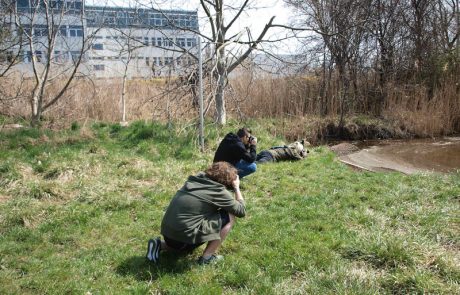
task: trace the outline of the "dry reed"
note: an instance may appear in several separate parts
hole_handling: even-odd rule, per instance
[[[340,89],[337,82],[338,78],[333,73],[330,83],[322,85],[322,78],[316,75],[284,77],[261,76],[257,77],[248,72],[243,72],[231,78],[226,96],[229,115],[240,119],[253,118],[276,118],[295,122],[316,121],[320,125],[312,127],[309,132],[322,133],[320,126],[325,126],[340,115]],[[460,132],[460,97],[457,83],[455,78],[447,79],[429,95],[426,87],[419,85],[403,85],[389,82],[384,90],[386,95],[381,113],[383,119],[393,123],[398,128],[419,136],[435,136]],[[122,79],[102,80],[77,79],[63,97],[43,115],[51,127],[64,127],[75,121],[79,122],[96,120],[112,122],[119,122],[121,118],[121,91]],[[152,80],[132,80],[128,81],[126,103],[128,120],[152,119],[160,121],[192,119],[197,117],[197,110],[192,105],[192,97],[189,85],[182,84],[179,80],[163,78]],[[371,82],[375,80],[372,76],[363,76],[345,99],[345,110],[347,117],[361,114],[372,115],[375,108],[377,91]],[[0,113],[9,116],[28,116],[31,111],[26,97],[31,94],[32,80],[21,80],[11,81],[1,80],[3,97],[19,95],[17,99],[0,101]],[[286,133],[297,133],[296,137],[303,136],[305,124],[299,122],[298,127],[290,124]],[[62,84],[56,83],[47,88],[46,96],[50,97],[59,91]],[[209,117],[214,115],[213,108],[210,108]],[[213,101],[208,97],[207,105]],[[206,92],[211,93],[208,86]]]

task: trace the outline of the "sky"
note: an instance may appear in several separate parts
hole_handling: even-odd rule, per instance
[[[250,3],[253,8],[246,11],[242,14],[237,22],[235,22],[233,29],[227,35],[242,33],[245,37],[246,28],[250,28],[253,38],[256,38],[261,32],[272,16],[276,16],[273,23],[280,24],[287,24],[292,16],[292,11],[284,4],[282,0],[251,0]],[[199,0],[109,0],[86,0],[86,3],[90,5],[94,3],[98,5],[121,6],[133,6],[140,1],[149,7],[158,7],[164,9],[175,9],[198,10],[200,21],[200,29],[204,32],[210,29],[204,26],[205,22],[204,12],[202,11]],[[288,54],[296,52],[297,43],[293,40],[279,43],[276,46],[270,45],[270,50],[266,44],[266,49],[279,54]],[[283,30],[273,28],[266,34],[273,40],[286,34]],[[243,0],[227,0],[224,4],[233,4],[238,5]],[[231,21],[229,16],[226,22]]]

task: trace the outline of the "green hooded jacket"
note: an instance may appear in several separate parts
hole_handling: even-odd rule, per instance
[[[190,176],[182,188],[178,190],[176,194],[171,201],[162,220],[161,229],[161,234],[171,239],[188,244],[197,244],[220,239],[221,221],[218,209],[224,210],[238,217],[245,217],[245,206],[244,202],[236,201],[231,192],[227,190],[225,186],[208,178],[203,172],[195,176]]]

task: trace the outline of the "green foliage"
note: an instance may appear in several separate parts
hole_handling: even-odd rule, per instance
[[[212,162],[213,152],[226,133],[236,131],[241,125],[233,122],[221,129],[210,124],[206,125],[206,153],[199,153],[196,126],[164,125],[158,123],[136,122],[127,127],[116,124],[96,123],[89,131],[84,129],[47,133],[33,129],[19,132],[0,133],[0,294],[120,293],[213,294],[405,294],[420,293],[455,294],[460,292],[460,272],[458,264],[458,224],[460,187],[459,174],[443,175],[425,174],[406,176],[395,173],[354,172],[338,162],[333,154],[324,146],[312,148],[308,158],[300,162],[287,162],[259,165],[257,172],[242,181],[242,191],[247,203],[247,217],[238,220],[219,252],[225,256],[223,263],[202,267],[195,263],[202,249],[185,255],[163,252],[159,265],[151,265],[143,258],[147,240],[159,235],[162,216],[171,198],[187,177],[207,167]],[[246,122],[259,140],[259,149],[286,143],[285,139],[269,132],[271,121],[262,122]]]
[[[74,121],[73,123],[72,121],[71,128],[69,128],[73,131],[78,131],[81,127],[78,122]]]

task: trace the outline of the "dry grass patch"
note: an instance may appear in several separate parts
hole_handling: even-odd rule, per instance
[[[9,201],[12,197],[9,195],[0,194],[0,203]]]

